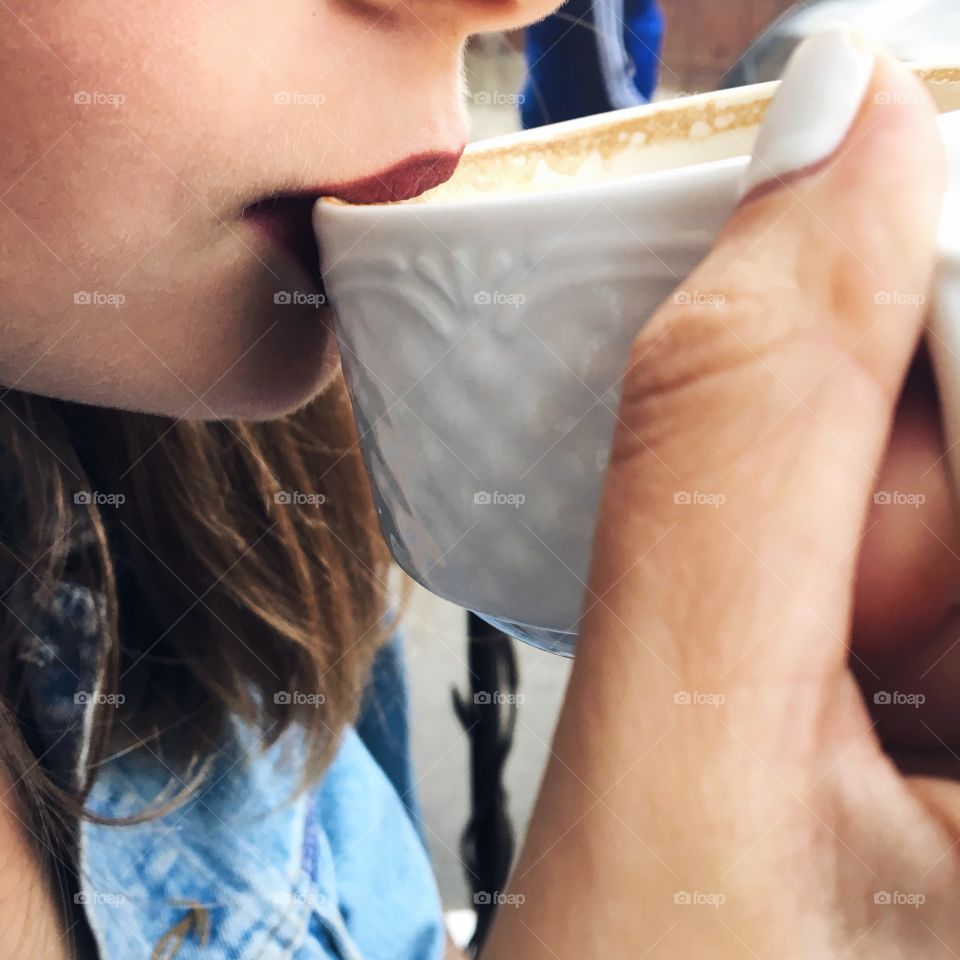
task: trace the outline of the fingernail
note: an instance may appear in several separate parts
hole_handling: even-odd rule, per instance
[[[800,45],[789,62],[781,83],[765,115],[746,176],[743,191],[744,196],[788,176],[814,167],[832,156],[845,140],[860,110],[872,77],[877,52],[843,29],[831,29],[811,36]]]

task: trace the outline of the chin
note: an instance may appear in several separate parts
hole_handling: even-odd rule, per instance
[[[305,310],[302,316],[291,316],[289,310],[235,364],[229,372],[204,397],[204,403],[200,409],[195,406],[188,416],[192,419],[235,419],[253,421],[266,421],[280,418],[301,408],[326,390],[340,374],[340,364],[329,308]]]

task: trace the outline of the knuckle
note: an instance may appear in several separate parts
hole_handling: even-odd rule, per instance
[[[701,452],[711,460],[736,460],[741,450],[794,405],[836,354],[823,325],[814,318],[822,311],[800,308],[801,294],[791,276],[777,280],[756,270],[736,266],[724,273],[722,285],[691,281],[684,285],[690,297],[669,299],[633,341],[622,385],[619,421],[611,453],[611,462],[620,463],[638,458],[671,464],[685,462],[690,442],[709,449]]]
[[[767,356],[799,333],[796,308],[797,290],[794,284],[759,275],[754,270],[736,268],[723,277],[723,285],[687,283],[668,300],[635,339],[631,347],[624,391],[636,396],[661,395],[756,364],[762,364]]]

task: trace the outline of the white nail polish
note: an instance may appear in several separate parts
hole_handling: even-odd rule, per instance
[[[875,62],[875,54],[842,29],[832,29],[811,36],[797,49],[789,63],[777,92],[766,112],[747,173],[743,190],[744,195],[760,185],[813,166],[828,158],[841,146],[859,112],[870,82]]]

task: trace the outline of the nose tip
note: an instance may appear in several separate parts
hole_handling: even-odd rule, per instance
[[[405,0],[404,6],[423,23],[445,21],[464,37],[471,34],[512,29],[531,23],[547,15],[560,5],[561,0]]]
[[[483,25],[478,28],[473,28],[470,32],[513,29],[535,21],[550,13],[560,5],[560,0],[466,0],[451,0],[454,4],[464,8],[472,8],[471,12],[473,16],[483,21]]]

